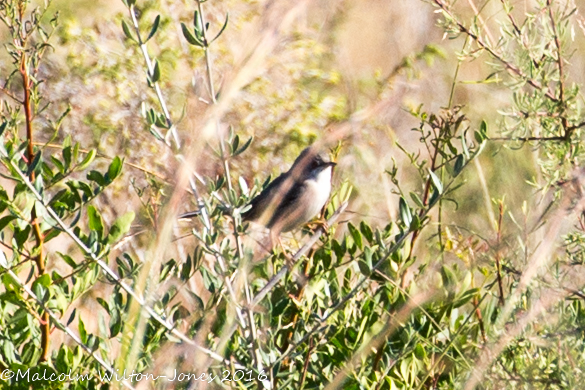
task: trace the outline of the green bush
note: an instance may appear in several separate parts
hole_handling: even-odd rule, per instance
[[[440,15],[438,31],[462,45],[458,52],[448,43],[431,43],[399,60],[387,71],[362,75],[355,69],[345,70],[331,48],[352,8],[333,9],[333,16],[320,20],[326,6],[304,3],[122,1],[125,12],[95,24],[85,22],[80,10],[89,3],[55,4],[15,0],[0,2],[3,50],[0,56],[0,372],[2,389],[195,388],[205,382],[212,388],[261,388],[426,389],[579,388],[582,374],[585,283],[581,277],[585,224],[581,162],[582,99],[578,79],[569,71],[580,55],[572,35],[581,22],[574,6],[546,0],[521,13],[505,1],[491,6],[492,19],[474,6],[431,0],[428,10]],[[252,198],[306,146],[313,142],[339,162],[333,193],[323,213],[329,226],[283,235],[283,245],[271,249],[240,216]],[[402,96],[399,87],[427,77],[438,84],[436,61],[453,66],[446,97],[430,96],[433,105]],[[469,94],[457,94],[468,83],[497,98],[488,102]],[[396,105],[406,118],[396,130],[388,117]],[[201,212],[188,223],[177,220],[177,215],[194,207]],[[477,80],[465,83],[459,74],[473,65]]]

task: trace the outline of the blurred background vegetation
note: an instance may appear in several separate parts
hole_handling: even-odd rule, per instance
[[[36,381],[32,388],[269,388],[433,389],[466,388],[582,388],[585,327],[583,263],[582,140],[585,31],[578,1],[345,1],[228,1],[120,0],[29,2],[25,18],[38,6],[45,27],[58,12],[58,24],[39,66],[31,70],[34,106],[34,141],[25,133],[26,115],[11,96],[23,95],[18,62],[10,50],[9,8],[27,1],[0,2],[5,21],[0,36],[7,49],[0,52],[3,141],[2,217],[2,240],[5,251],[0,292],[0,368],[89,372],[90,381]],[[265,295],[262,290],[288,263],[284,252],[264,253],[241,225],[239,213],[266,179],[288,169],[301,150],[315,142],[336,157],[334,192],[326,216],[350,202],[329,232]],[[100,374],[112,369],[171,375],[173,371],[220,375],[213,381],[107,381]],[[41,243],[24,225],[35,226],[35,210],[44,207],[23,177],[42,187],[49,207],[68,209],[59,216],[80,230],[69,232],[45,215],[44,234],[52,239]],[[203,7],[208,36],[221,35],[205,49],[189,42],[180,24],[196,29],[197,7]],[[63,201],[55,197],[69,179],[97,185],[95,198]],[[32,153],[19,161],[24,176],[11,164],[25,139],[43,153],[38,173],[45,182],[35,181]],[[80,160],[96,151],[95,157],[57,178],[50,173],[76,143]],[[42,333],[48,307],[82,339],[77,343],[52,318],[49,349],[45,352]],[[311,234],[307,229],[285,237],[285,250],[296,254]],[[202,206],[208,214],[187,223],[175,221],[176,215]],[[30,388],[31,384],[3,376],[0,388]],[[252,381],[220,381],[225,369],[233,376],[239,368]],[[150,62],[156,59],[157,77],[148,66],[136,35],[138,30]],[[39,269],[38,248],[44,248],[47,271]],[[44,39],[35,27],[22,27],[35,34],[28,43]],[[23,292],[29,285],[44,303]],[[100,182],[91,171],[108,172]],[[119,173],[117,156],[125,162]]]

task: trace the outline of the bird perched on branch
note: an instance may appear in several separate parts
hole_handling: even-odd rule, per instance
[[[257,196],[249,203],[250,208],[242,214],[243,221],[250,221],[259,223],[270,229],[272,239],[277,238],[281,232],[287,232],[295,229],[305,224],[318,214],[327,202],[331,192],[332,171],[336,163],[326,160],[314,149],[310,147],[303,150],[293,164],[290,170],[282,174],[273,181]]]
[[[327,161],[311,146],[302,151],[293,164],[290,170],[280,175],[249,203],[248,208],[242,215],[242,221],[247,222],[253,222],[261,224],[270,230],[272,243],[279,239],[280,233],[290,231],[300,227],[309,221],[319,213],[326,203],[331,193],[331,185],[332,173],[335,162]],[[194,217],[199,211],[181,214],[178,219]]]

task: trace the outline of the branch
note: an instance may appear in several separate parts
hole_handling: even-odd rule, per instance
[[[31,104],[31,91],[32,85],[29,73],[26,52],[22,51],[21,56],[20,72],[22,77],[22,82],[24,95],[23,104],[25,113],[26,135],[28,143],[27,148],[27,152],[28,166],[31,167],[34,163],[35,159],[33,145],[33,130],[32,126],[33,116]],[[41,230],[40,224],[37,215],[37,209],[35,204],[31,211],[31,222],[38,250],[35,260],[38,270],[39,278],[46,273],[45,270],[44,236]],[[44,362],[48,361],[50,349],[50,326],[48,313],[46,311],[42,313],[42,321],[40,321],[41,335],[41,355],[40,360]],[[31,182],[35,182],[35,170],[29,168],[30,172],[29,178]],[[22,42],[23,48],[26,44]]]

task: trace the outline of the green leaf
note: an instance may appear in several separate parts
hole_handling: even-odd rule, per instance
[[[363,221],[361,222],[360,223],[360,229],[361,233],[365,236],[369,243],[372,243],[374,238],[374,236],[372,230],[369,225]]]
[[[183,281],[187,281],[190,277],[191,276],[192,264],[193,264],[190,256],[188,256],[186,261],[183,264],[181,268],[180,275],[180,279]]]
[[[47,289],[51,284],[51,279],[49,274],[43,274],[34,281],[31,287],[32,290],[34,291],[38,298],[47,303],[48,294],[47,293]]]
[[[64,163],[65,169],[68,170],[71,164],[72,154],[71,146],[70,145],[63,148],[62,152]]]
[[[476,295],[480,292],[479,288],[473,288],[466,291],[454,302],[453,303],[453,307],[456,308],[462,306],[468,302]]]
[[[109,167],[107,175],[107,177],[111,183],[120,173],[122,168],[122,161],[117,155],[113,160]]]
[[[176,262],[173,258],[167,262],[167,263],[163,265],[160,272],[159,281],[160,282],[164,281],[172,270],[176,267]]]
[[[358,267],[361,273],[365,276],[370,276],[371,272],[371,268],[368,264],[364,259],[360,258],[358,262]]]
[[[153,83],[159,82],[161,74],[159,63],[155,58],[154,63],[154,67],[151,75],[150,76],[150,81]]]
[[[229,19],[229,15],[230,14],[226,13],[226,18],[224,23],[221,29],[217,35],[209,42],[209,44],[213,43],[215,40],[219,38],[222,33],[223,33],[226,28],[228,24]]]
[[[253,139],[253,137],[250,137],[246,143],[241,147],[234,152],[233,155],[234,156],[236,156],[242,153],[246,150],[247,150],[251,143]]]
[[[37,278],[33,284],[33,285],[36,284],[42,285],[44,287],[49,287],[51,284],[51,279],[49,274],[44,274]]]
[[[418,207],[423,208],[425,207],[422,201],[418,195],[414,192],[410,192],[410,196],[413,201],[415,202]]]
[[[68,326],[74,321],[76,314],[76,309],[75,307],[71,314],[67,322],[66,321],[66,326]]]
[[[477,143],[481,144],[483,141],[483,139],[479,131],[475,131],[474,133],[474,137]]]
[[[73,161],[77,162],[79,154],[80,145],[79,143],[75,143],[74,147],[73,145],[72,161]]]
[[[116,242],[130,230],[131,225],[135,218],[135,212],[131,211],[116,219],[116,220],[110,229],[107,243],[112,244]]]
[[[410,209],[410,208],[406,202],[403,197],[401,197],[399,203],[399,210],[402,222],[403,222],[405,226],[409,227],[412,221],[412,213]]]
[[[152,38],[157,31],[159,27],[160,23],[160,15],[156,15],[158,16],[156,17],[153,25],[149,34],[144,42],[146,43],[147,42]]]
[[[414,349],[414,354],[416,358],[420,360],[424,360],[426,358],[426,354],[423,346],[419,343],[418,342]]]
[[[44,236],[44,242],[46,243],[60,235],[62,231],[58,229],[54,228],[46,232]]]
[[[98,210],[92,205],[88,205],[87,212],[89,220],[89,226],[90,230],[97,232],[100,238],[103,237],[103,233],[104,227],[102,218]]]
[[[461,141],[463,152],[467,160],[468,159],[470,158],[470,155],[466,141],[465,134],[461,134]]]
[[[231,145],[231,152],[233,156],[234,151],[237,150],[237,149],[239,145],[239,135],[236,135]]]
[[[12,215],[8,215],[0,219],[0,231],[4,229],[9,223],[16,219],[16,217]]]
[[[361,234],[355,226],[349,222],[348,224],[348,228],[352,237],[353,238],[356,245],[360,250],[363,250],[363,242]]]
[[[156,119],[156,115],[155,111],[151,108],[146,113],[146,119],[148,124],[151,125],[155,123]]]
[[[71,268],[76,269],[78,265],[77,264],[74,260],[74,259],[69,256],[69,255],[58,252],[57,252],[58,254]]]
[[[95,170],[91,170],[86,176],[87,179],[93,181],[99,185],[100,186],[105,186],[108,184],[105,179],[103,175],[99,172]]]
[[[16,243],[17,247],[22,247],[24,244],[28,239],[31,232],[31,225],[27,225],[24,229],[20,229],[16,228],[15,229],[13,237]]]
[[[122,28],[124,33],[127,38],[135,42],[138,42],[133,36],[130,29],[125,20],[122,20]]]
[[[443,190],[443,186],[440,179],[438,177],[432,170],[429,170],[430,175],[433,185],[439,194],[442,194]]]
[[[52,161],[59,171],[60,173],[64,173],[65,171],[65,169],[63,165],[60,160],[59,160],[54,156],[50,156],[50,157]]]
[[[461,154],[457,156],[454,167],[454,175],[455,177],[459,175],[461,172],[465,164],[465,158],[463,154]]]
[[[201,32],[202,30],[202,24],[200,16],[198,10],[196,10],[195,9],[194,14],[193,24],[196,31]]]
[[[412,218],[411,225],[410,223],[409,229],[412,231],[418,230],[420,228],[421,224],[419,217],[417,214],[414,214]]]
[[[67,135],[63,141],[62,146],[64,147],[62,148],[70,147],[72,144],[72,140],[70,135]]]
[[[108,303],[102,298],[101,297],[97,297],[96,299],[99,304],[109,313],[110,311]]]
[[[38,152],[37,152],[28,168],[27,172],[27,176],[29,176],[34,172],[38,173],[39,164],[41,163],[41,151],[40,151]]]
[[[480,125],[480,133],[482,136],[482,137],[484,140],[488,138],[487,132],[488,130],[488,125],[486,121],[484,120],[483,119]]]
[[[87,154],[83,160],[77,165],[76,169],[79,170],[85,170],[93,161],[97,153],[96,149],[91,149]]]
[[[457,285],[457,280],[455,275],[451,269],[445,265],[444,264],[441,268],[441,273],[443,284],[445,288],[449,289]]]
[[[157,126],[160,128],[170,128],[170,127],[164,114],[159,114],[155,121],[156,126]]]
[[[181,26],[183,34],[186,40],[192,45],[194,45],[200,47],[204,47],[204,45],[202,41],[196,37],[184,23],[181,23]]]
[[[78,323],[78,329],[80,338],[82,342],[86,344],[87,342],[87,333],[84,324],[80,316]]]

